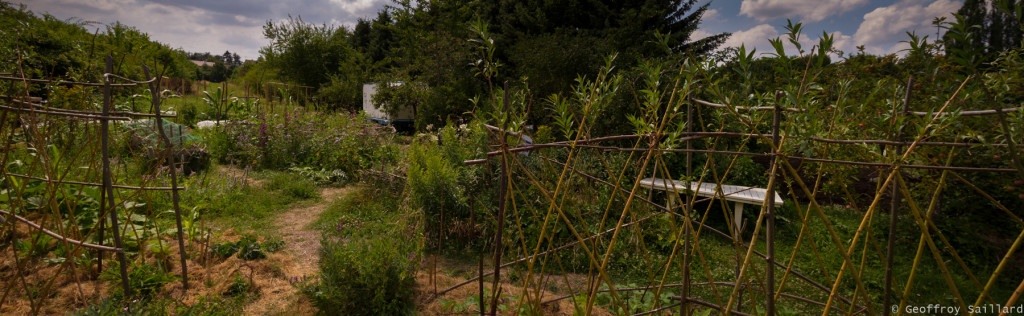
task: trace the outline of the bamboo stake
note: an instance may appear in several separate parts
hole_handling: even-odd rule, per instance
[[[105,199],[107,210],[109,214],[113,236],[116,248],[123,248],[122,241],[113,192],[113,184],[110,164],[109,133],[109,121],[106,117],[112,108],[112,103],[111,96],[112,92],[109,78],[105,78],[103,90],[103,105],[101,123],[101,140],[103,183],[103,188],[101,196],[101,205]],[[118,252],[117,255],[121,277],[123,291],[126,296],[130,296],[132,292],[130,287],[127,267],[128,263],[124,252]],[[105,72],[109,73],[113,72],[113,61],[112,57],[108,55],[106,59],[106,65]]]
[[[892,171],[887,176],[881,187],[887,187],[896,177],[900,167],[899,162],[908,160],[909,155],[917,148],[918,144],[925,136],[929,129],[933,126],[938,115],[932,117],[932,119],[925,127],[905,152],[893,165]],[[854,251],[854,247],[857,243],[867,224],[876,211],[881,198],[881,191],[877,192],[864,217],[857,229],[844,256],[848,257]],[[833,293],[826,302],[826,312],[829,308],[834,298],[834,292],[838,290],[843,275],[848,265],[846,261],[840,267],[839,273],[833,285]],[[961,84],[940,109],[937,113],[942,113],[952,102],[956,98],[972,77],[968,77]]]
[[[1010,298],[1009,298],[1004,306],[1010,307],[1014,305],[1024,292],[1024,280],[1023,278],[1018,287],[1014,291]],[[1008,314],[1004,311],[1000,311],[1000,316],[1004,316]]]
[[[94,244],[73,239],[67,237],[44,228],[41,225],[5,210],[0,210],[0,214],[13,218],[50,236],[58,239],[63,242],[74,244],[88,248],[114,252],[122,253],[124,249]]]
[[[780,141],[779,127],[782,113],[779,103],[782,97],[782,92],[776,93],[776,101],[772,124],[772,147],[774,147],[772,161],[772,171],[766,193],[764,202],[767,215],[766,236],[767,249],[766,268],[767,287],[768,291],[766,296],[767,310],[768,315],[775,315],[776,311],[774,291],[775,285],[774,268],[775,244],[775,189],[778,167],[777,165],[781,148]]]
[[[180,265],[181,265],[183,293],[187,293],[189,288],[188,283],[187,254],[184,241],[184,232],[181,211],[179,203],[180,199],[179,192],[177,189],[177,169],[176,158],[173,152],[173,146],[164,129],[163,120],[161,116],[159,86],[159,81],[149,83],[153,108],[156,115],[156,124],[164,149],[164,157],[170,165],[172,204],[175,217],[179,250]],[[149,75],[149,68],[143,65],[143,71],[148,78]],[[178,145],[183,147],[183,144]]]
[[[887,316],[891,313],[890,305],[893,279],[893,265],[895,242],[895,234],[898,218],[896,212],[899,197],[896,184],[894,183],[891,189],[890,196],[890,217],[886,255],[886,261],[884,281],[883,307],[884,315]],[[909,111],[909,104],[914,76],[910,76],[907,81],[902,107],[902,111],[898,112],[894,111],[894,121],[900,123],[899,116],[901,114],[906,115]],[[895,142],[902,142],[902,134],[905,123],[901,123],[895,133]],[[894,146],[894,155],[898,155],[901,150],[900,145]]]
[[[919,225],[927,245],[931,250],[933,257],[940,269],[943,273],[943,277],[957,302],[961,305],[961,310],[967,310],[967,304],[960,292],[955,282],[952,278],[952,274],[942,258],[941,253],[935,243],[931,236],[927,218],[925,218],[916,203],[913,199],[907,199],[908,205],[912,214]],[[906,196],[911,196],[909,189],[901,175],[896,175],[896,180],[902,193]]]

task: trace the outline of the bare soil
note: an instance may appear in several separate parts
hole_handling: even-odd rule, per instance
[[[333,201],[345,195],[350,190],[346,188],[326,188],[321,190],[323,201],[313,205],[291,209],[279,215],[275,222],[275,227],[281,235],[285,243],[285,248],[279,253],[281,257],[280,266],[281,272],[285,278],[272,278],[257,284],[261,292],[259,298],[245,307],[245,315],[313,315],[316,311],[309,300],[301,292],[299,286],[315,279],[318,269],[320,245],[320,234],[312,224]]]

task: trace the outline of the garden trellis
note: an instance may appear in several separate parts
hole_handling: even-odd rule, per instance
[[[993,301],[992,292],[1017,253],[1024,239],[1021,217],[961,174],[980,173],[1024,180],[1019,140],[1008,120],[1022,117],[1023,106],[990,109],[956,109],[954,102],[971,77],[966,78],[938,109],[914,109],[911,98],[912,77],[903,86],[904,94],[888,118],[887,139],[852,139],[837,137],[831,130],[817,134],[801,133],[796,125],[813,114],[822,120],[834,119],[840,109],[833,105],[811,110],[778,92],[770,106],[736,106],[694,98],[699,88],[676,81],[669,96],[646,103],[648,116],[635,134],[588,137],[590,105],[601,102],[602,76],[591,82],[581,83],[581,112],[568,141],[510,145],[508,139],[518,139],[515,111],[507,91],[501,101],[505,113],[494,115],[499,128],[492,130],[492,149],[481,158],[463,161],[466,165],[489,166],[499,175],[496,237],[492,244],[494,266],[471,279],[433,293],[436,299],[457,288],[479,282],[481,311],[495,314],[501,293],[498,289],[503,269],[513,269],[523,287],[519,293],[503,293],[518,296],[520,305],[538,306],[571,298],[591,313],[597,295],[611,293],[613,306],[625,305],[622,293],[643,292],[657,302],[664,291],[675,290],[671,303],[656,303],[638,314],[664,313],[678,308],[678,313],[689,316],[696,307],[712,309],[724,314],[777,314],[780,300],[821,308],[823,314],[902,314],[909,305],[923,255],[932,255],[953,304],[963,310],[984,304],[1015,305],[1024,290],[1024,279],[1013,293],[1001,293],[1007,301]],[[725,212],[730,208],[724,200],[681,193],[682,205],[662,205],[639,185],[643,178],[683,179],[698,184],[726,185],[739,156],[768,158],[766,198],[780,190],[800,218],[790,218],[787,228],[800,231],[787,253],[778,253],[775,203],[763,202],[750,235],[740,234],[735,226],[722,230],[707,222],[715,204]],[[1019,233],[987,278],[976,275],[949,241],[957,233],[940,231],[932,219],[952,182],[1007,215],[1007,225]],[[622,284],[607,268],[612,257],[624,255],[614,249],[628,229],[643,230],[664,213],[676,219],[680,232],[664,261],[649,263],[649,285]],[[859,225],[842,237],[819,201],[825,169],[839,166],[877,172],[869,206],[860,208]],[[542,290],[548,286],[544,267],[557,253],[583,252],[588,285],[572,294],[543,300]],[[934,132],[971,117],[985,117],[994,123],[984,141],[935,139]],[[601,187],[609,197],[600,223],[584,222],[562,206]],[[893,272],[896,230],[917,229],[918,245],[909,274],[898,277]],[[954,165],[954,155],[972,150],[1001,150],[1008,159],[1009,167]],[[825,152],[877,148],[879,153],[875,160],[854,160],[802,154],[786,144],[807,143]],[[602,175],[590,174],[578,157],[586,153],[598,158],[615,152],[630,155],[620,166],[605,166]],[[711,238],[732,243],[736,254],[731,262],[707,262],[701,245],[714,242]],[[934,176],[938,184],[927,194],[912,194],[907,172],[918,178]],[[700,174],[694,173],[693,154],[729,157],[723,174],[715,171],[716,158],[707,158]],[[540,237],[526,241],[502,236],[525,236],[519,220],[526,218],[540,224]],[[744,149],[751,141],[767,145],[768,153],[720,148],[724,140],[738,141]],[[667,166],[665,154],[684,153],[686,170],[676,175]],[[701,115],[741,121],[748,131],[728,131],[723,122],[707,123]],[[731,278],[713,277],[709,265],[729,265],[736,266]],[[813,241],[805,233],[814,219],[824,225],[826,234]],[[533,214],[515,201],[538,199],[548,208]],[[556,226],[569,231],[568,241],[557,244],[547,232]],[[837,255],[842,262],[837,272],[820,263],[821,255]],[[872,235],[872,225],[887,210],[889,217],[884,233]],[[555,181],[541,181],[538,166],[553,166]],[[867,269],[885,269],[884,280],[864,280]],[[518,247],[519,258],[501,260],[505,247]],[[817,243],[828,244],[838,250],[835,254],[820,254]],[[798,258],[801,252],[813,252],[820,264]],[[874,302],[868,297],[872,290],[882,292],[883,302]],[[484,278],[493,277],[491,293],[484,293]],[[954,279],[965,279],[971,290],[965,293]],[[899,215],[910,219],[912,226],[897,226]],[[814,290],[817,294],[789,290],[794,286]],[[679,120],[685,120],[685,131],[675,131]],[[694,148],[693,142],[703,141],[706,148]],[[922,154],[924,148],[946,152]],[[639,204],[654,212],[638,212]],[[671,270],[679,279],[668,279]],[[704,210],[694,209],[710,201]]]
[[[188,277],[182,220],[178,202],[179,187],[174,167],[168,168],[171,180],[169,186],[153,185],[144,177],[129,184],[115,184],[113,157],[111,121],[123,121],[140,118],[152,119],[160,137],[159,159],[167,161],[170,166],[176,166],[169,141],[162,126],[167,115],[161,113],[158,75],[143,81],[132,80],[113,73],[113,59],[107,56],[103,82],[81,82],[35,79],[13,74],[0,75],[0,81],[8,83],[8,91],[14,95],[4,96],[0,102],[0,134],[4,140],[4,148],[0,163],[5,203],[10,209],[0,210],[0,234],[11,239],[5,250],[9,249],[16,268],[1,282],[0,306],[8,302],[13,290],[26,295],[35,311],[48,296],[27,295],[37,291],[48,293],[61,276],[78,284],[95,276],[82,278],[80,270],[102,272],[104,252],[116,254],[121,286],[125,294],[131,293],[128,268],[131,263],[126,254],[125,237],[130,234],[139,235],[136,225],[145,225],[153,220],[135,212],[145,204],[128,201],[147,192],[171,192],[180,260],[182,288],[188,290]],[[42,237],[36,231],[51,236],[64,251],[57,270],[46,270],[50,275],[34,270],[39,265],[31,261],[32,254],[19,252],[15,244],[31,244]],[[81,88],[91,95],[99,88],[102,99],[99,112],[90,108],[89,98],[63,103],[57,107],[46,104],[39,98],[31,97],[29,91],[40,86],[53,92],[54,87]],[[147,87],[151,94],[152,114],[114,110],[114,88]],[[87,209],[81,206],[93,202],[86,192],[88,188],[100,188],[94,218],[86,220],[90,215],[75,212]],[[97,251],[95,258],[84,253],[82,248]],[[113,240],[113,246],[105,244],[108,231]],[[16,154],[15,148],[26,150],[30,154]],[[144,248],[137,239],[135,247]],[[119,208],[129,214],[119,214]],[[28,230],[18,230],[20,224]],[[79,263],[77,258],[87,258]],[[140,217],[144,223],[136,223]]]

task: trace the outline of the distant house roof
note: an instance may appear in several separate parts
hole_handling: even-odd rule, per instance
[[[212,62],[196,60],[190,60],[191,62],[200,67],[205,67],[210,66],[210,67],[214,66],[214,63]]]

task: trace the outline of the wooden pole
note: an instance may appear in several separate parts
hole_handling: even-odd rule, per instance
[[[885,273],[884,280],[885,286],[883,298],[883,313],[887,316],[891,314],[893,308],[890,308],[893,277],[893,266],[895,242],[895,233],[897,225],[897,210],[899,195],[895,181],[892,185],[890,196],[890,216],[887,246],[886,250]],[[906,118],[909,111],[909,105],[911,89],[913,82],[913,78],[911,75],[908,79],[905,91],[902,113],[894,110],[897,123],[902,124],[898,128],[895,135],[895,141],[902,142],[902,129],[905,124],[898,120],[900,113]],[[898,155],[902,148],[900,145],[894,145],[894,155]]]
[[[112,176],[110,162],[109,137],[109,116],[112,106],[112,94],[109,75],[113,72],[113,61],[112,57],[108,55],[106,59],[103,93],[103,98],[102,117],[100,118],[101,126],[102,173],[103,191],[101,195],[101,201],[105,200],[106,205],[101,204],[101,208],[106,207],[109,214],[115,247],[120,249],[124,249],[121,237],[113,193]],[[116,254],[119,261],[122,286],[125,296],[131,296],[127,266],[128,265],[126,256],[124,252],[119,252]]]
[[[684,249],[682,257],[683,283],[681,290],[680,316],[689,316],[689,294],[691,279],[689,265],[691,244],[689,227],[692,225],[690,217],[692,205],[687,198],[688,203],[681,203],[682,207],[683,217],[682,228],[684,236]],[[685,144],[687,151],[685,155],[686,165],[686,185],[688,189],[690,186],[690,180],[693,175],[692,170],[692,139],[687,138]],[[687,102],[687,107],[686,130],[688,134],[693,132],[693,115],[694,111],[692,102]]]
[[[767,284],[766,305],[766,314],[771,316],[776,314],[775,281],[774,271],[775,237],[775,187],[778,174],[777,170],[779,155],[781,150],[780,125],[782,110],[780,103],[783,96],[783,92],[777,92],[775,105],[773,113],[772,130],[772,145],[773,149],[772,162],[772,172],[766,192],[766,226],[766,280]]]
[[[182,278],[183,292],[188,292],[187,255],[184,242],[184,235],[183,226],[179,202],[180,198],[177,188],[177,176],[176,172],[177,166],[172,144],[164,129],[163,120],[161,116],[160,104],[159,85],[157,81],[150,83],[150,91],[152,95],[152,104],[155,111],[158,134],[164,146],[164,152],[165,158],[170,166],[170,170],[172,193],[172,203],[175,216],[180,262],[182,274]],[[143,65],[143,70],[146,77],[149,77],[149,68]],[[179,128],[179,138],[181,132]]]
[[[508,121],[510,116],[509,110],[510,106],[508,87],[506,81],[503,103],[505,117],[502,123],[502,128],[498,133],[502,150],[507,151],[502,156],[502,161],[499,190],[499,207],[497,217],[497,227],[496,231],[494,261],[495,270],[490,311],[491,316],[497,315],[497,309],[500,292],[500,276],[503,234],[505,213],[507,205],[506,200],[507,200],[508,164],[507,160],[508,158],[506,137]]]

